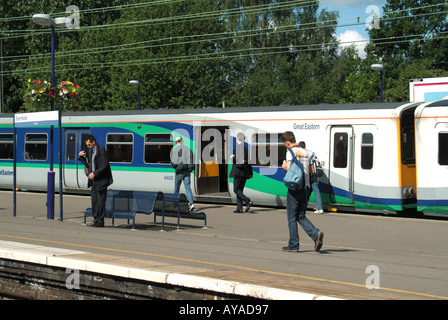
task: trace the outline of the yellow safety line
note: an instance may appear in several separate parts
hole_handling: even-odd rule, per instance
[[[58,241],[38,239],[25,237],[0,234],[1,237],[25,240],[37,241],[56,244],[78,247],[103,250],[108,251],[127,253],[148,256],[158,257],[176,260],[219,266],[227,267],[237,269],[258,272],[268,274],[285,276],[309,280],[318,281],[351,286],[365,288],[365,284],[360,284],[343,281],[333,280],[313,277],[280,272],[264,270],[246,267],[214,262],[197,260],[193,259],[169,256],[165,255],[150,253],[119,249],[109,248],[96,246],[76,244]],[[388,291],[398,293],[402,293],[440,299],[448,299],[448,297],[411,291],[390,288],[380,287],[378,290]]]

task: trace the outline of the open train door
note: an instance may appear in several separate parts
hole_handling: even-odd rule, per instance
[[[228,185],[228,172],[227,157],[229,153],[227,149],[228,147],[228,131],[229,127],[224,126],[218,127],[211,127],[203,126],[196,129],[196,139],[195,137],[197,151],[196,153],[197,157],[196,161],[197,165],[195,178],[196,196],[199,198],[213,199],[214,201],[225,202],[231,201]]]
[[[330,135],[330,148],[329,171],[328,179],[330,204],[346,205],[350,206],[354,204],[354,200],[353,196],[354,192],[354,164],[353,160],[354,140],[353,127],[349,126],[335,126],[331,128]]]

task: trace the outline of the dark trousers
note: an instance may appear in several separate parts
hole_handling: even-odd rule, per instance
[[[250,200],[248,197],[243,194],[243,190],[245,186],[247,178],[240,176],[235,176],[234,178],[234,182],[233,187],[235,195],[236,193],[237,199],[237,210],[243,211],[242,210],[242,208],[243,204],[247,204]]]
[[[103,190],[99,190],[92,188],[91,193],[91,197],[92,213],[95,222],[104,222],[104,218],[106,213],[106,204],[107,192],[107,188],[101,189]]]

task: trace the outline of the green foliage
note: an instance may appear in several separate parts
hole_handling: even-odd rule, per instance
[[[422,77],[446,75],[448,50],[446,11],[446,1],[424,0],[389,0],[384,8],[380,29],[371,29],[370,34],[372,41],[367,47],[367,58],[361,59],[353,48],[340,49],[335,35],[338,13],[319,8],[317,1],[257,0],[192,1],[96,0],[75,0],[70,3],[80,8],[80,29],[70,30],[62,28],[56,30],[55,83],[68,79],[79,85],[82,91],[75,103],[56,103],[56,107],[71,110],[102,110],[133,109],[137,108],[137,88],[128,84],[131,79],[141,82],[141,108],[188,108],[221,107],[224,100],[226,107],[295,104],[379,102],[379,75],[370,69],[370,65],[382,61],[384,65],[384,101],[407,101],[409,79]],[[36,13],[48,13],[55,17],[70,15],[64,11],[68,2],[60,0],[20,0],[12,2],[5,1],[0,8],[0,26],[3,61],[4,100],[7,112],[48,108],[48,103],[31,105],[24,95],[29,85],[28,79],[50,80],[50,29],[33,24],[30,17]]]
[[[384,97],[385,101],[395,101],[400,102],[409,100],[409,79],[440,76],[447,74],[448,66],[448,41],[446,35],[448,24],[446,17],[448,1],[430,0],[409,0],[405,1],[395,0],[389,0],[383,9],[384,13],[381,19],[381,27],[370,31],[371,41],[367,47],[368,58],[383,62],[385,84]]]

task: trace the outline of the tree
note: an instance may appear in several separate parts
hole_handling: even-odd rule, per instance
[[[446,56],[448,52],[448,41],[445,35],[448,27],[448,22],[446,18],[446,9],[448,1],[430,0],[410,0],[406,1],[394,0],[389,0],[382,10],[384,11],[379,29],[371,29],[369,32],[371,40],[366,50],[370,57],[376,57],[377,61],[382,61],[385,68],[385,90],[384,95],[386,101],[407,101],[409,94],[402,89],[408,85],[409,79],[421,77],[425,74],[440,74],[442,70],[448,70],[448,62]],[[416,68],[417,65],[423,68]]]
[[[231,100],[231,105],[240,106],[257,105],[303,104],[325,102],[325,99],[333,99],[332,94],[326,95],[328,88],[323,87],[321,81],[328,82],[328,70],[332,70],[337,60],[337,50],[335,32],[337,13],[323,10],[319,12],[318,2],[312,1],[306,1],[299,5],[291,6],[288,1],[263,1],[262,4],[272,4],[259,10],[253,10],[260,1],[245,1],[246,8],[240,1],[226,1],[236,7],[247,10],[242,12],[240,17],[233,20],[232,30],[250,30],[247,36],[239,38],[237,42],[238,49],[248,53],[240,58],[241,71],[240,78],[235,87],[235,94]]]
[[[389,101],[406,102],[410,100],[409,83],[410,79],[423,78],[444,77],[448,76],[448,71],[439,69],[435,69],[431,66],[431,62],[427,60],[417,60],[417,61],[408,63],[401,73],[397,79],[391,79],[389,82],[389,87],[385,90],[384,95]]]
[[[371,102],[379,100],[379,76],[369,68],[371,64],[384,61],[384,100],[400,101],[406,97],[404,88],[408,82],[404,77],[421,77],[417,66],[429,70],[428,74],[444,74],[448,44],[445,38],[447,23],[443,17],[446,4],[428,0],[399,1],[389,0],[385,7],[380,30],[371,29],[372,43],[367,47],[368,59],[361,59],[353,48],[341,49],[335,35],[338,13],[320,9],[318,1],[262,0],[177,1],[111,0],[76,0],[71,3],[79,7],[81,28],[77,30],[58,29],[56,33],[56,81],[68,80],[82,87],[82,95],[78,103],[70,106],[70,110],[100,110],[133,109],[137,107],[137,89],[129,85],[129,80],[138,80],[141,84],[141,108],[188,108],[221,107],[223,100],[227,107],[258,106],[265,105]],[[50,29],[38,26],[31,22],[32,13],[49,13],[53,16],[68,16],[65,12],[66,2],[59,0],[19,0],[12,4],[5,3],[0,9],[3,18],[0,25],[3,44],[4,70],[7,110],[17,112],[24,101],[23,97],[29,79],[50,80]],[[438,45],[436,51],[431,45]]]

